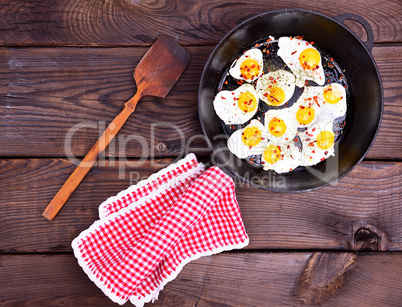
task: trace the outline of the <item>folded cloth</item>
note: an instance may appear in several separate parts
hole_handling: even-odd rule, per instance
[[[101,219],[108,216],[113,213],[118,211],[123,208],[156,191],[162,187],[168,187],[184,180],[190,183],[204,171],[205,171],[205,166],[201,163],[198,162],[196,156],[191,153],[176,163],[172,164],[138,183],[121,192],[116,196],[111,197],[104,202],[99,207],[99,215]]]
[[[243,225],[235,195],[233,180],[216,167],[212,167],[203,173],[204,166],[197,162],[194,155],[190,155],[178,163],[160,172],[146,181],[128,189],[102,204],[100,208],[102,219],[96,222],[87,230],[81,233],[72,243],[74,253],[82,267],[92,281],[108,296],[115,302],[122,304],[129,299],[137,307],[156,298],[166,283],[174,279],[186,263],[199,257],[235,248],[240,248],[248,245],[248,238]]]

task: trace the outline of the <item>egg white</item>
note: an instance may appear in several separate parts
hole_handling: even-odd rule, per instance
[[[252,120],[249,125],[242,129],[235,131],[229,138],[227,142],[228,149],[235,155],[239,158],[245,158],[252,155],[257,155],[261,154],[266,145],[267,141],[267,134],[264,127],[258,120]],[[261,140],[256,146],[250,147],[245,145],[242,139],[242,134],[247,127],[254,127],[260,131],[261,131]]]
[[[322,87],[319,92],[319,96],[322,101],[321,111],[317,119],[319,123],[320,122],[324,122],[329,119],[333,119],[344,116],[346,114],[347,108],[346,93],[345,88],[340,84],[336,83],[332,83],[328,86],[330,86],[335,90],[341,95],[341,100],[335,104],[333,104],[326,102],[323,94],[326,87]]]
[[[273,144],[271,145],[279,146],[281,153],[281,157],[275,164],[271,164],[265,160],[263,153],[261,159],[264,170],[274,170],[277,174],[287,173],[295,169],[301,165],[302,158],[301,153],[297,147],[296,147],[292,141],[285,143],[277,143],[278,139],[277,141],[268,142],[267,146]]]
[[[224,90],[219,92],[214,98],[213,105],[216,113],[223,122],[228,125],[233,124],[242,124],[248,121],[254,116],[258,109],[258,95],[254,87],[250,84],[244,84],[233,91]],[[244,92],[248,92],[252,93],[255,97],[257,101],[257,105],[255,109],[251,112],[245,112],[240,109],[237,102],[238,97]]]
[[[273,71],[266,74],[260,77],[257,82],[257,91],[260,99],[269,105],[272,105],[270,101],[268,100],[269,90],[270,87],[278,87],[282,89],[285,93],[285,97],[284,101],[280,104],[274,106],[279,106],[284,104],[289,101],[289,100],[293,95],[295,88],[295,76],[291,73],[287,71],[283,70],[276,70],[278,71]]]
[[[253,48],[248,50],[242,55],[233,63],[231,68],[229,70],[229,74],[234,78],[240,80],[244,80],[248,82],[252,81],[260,77],[263,71],[263,55],[261,50],[256,48]],[[252,59],[255,60],[258,64],[260,69],[258,75],[253,78],[255,79],[251,80],[245,79],[241,76],[241,72],[240,68],[243,62],[248,59]]]
[[[295,117],[294,112],[295,108],[285,108],[283,109],[272,109],[266,112],[264,120],[265,129],[267,130],[268,139],[279,143],[281,139],[283,143],[288,143],[289,140],[293,140],[297,132],[298,124]],[[278,137],[271,133],[269,127],[269,122],[275,117],[285,122],[286,127],[286,131],[282,136]]]
[[[308,42],[300,39],[288,37],[280,37],[278,41],[279,49],[277,55],[281,57],[285,64],[286,64],[296,77],[296,86],[301,87],[305,86],[305,80],[311,80],[320,85],[324,85],[325,79],[323,67],[321,58],[317,69],[311,70],[308,69],[304,70],[299,61],[299,57],[303,50],[310,48],[317,49]]]
[[[300,138],[302,142],[302,161],[301,165],[306,166],[311,166],[323,161],[329,157],[334,155],[334,144],[329,148],[324,150],[317,146],[316,140],[318,135],[323,131],[329,131],[333,132],[333,121],[329,121],[326,123],[322,123],[314,125],[310,127],[305,131],[299,133]]]

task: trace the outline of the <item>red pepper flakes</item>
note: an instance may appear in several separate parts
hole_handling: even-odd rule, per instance
[[[227,79],[224,83],[224,84],[228,84],[228,83]]]
[[[297,50],[293,52],[290,54],[293,55],[297,52]]]
[[[321,158],[320,161],[324,161],[325,159],[326,158]]]
[[[333,60],[333,58],[330,58],[331,63]]]

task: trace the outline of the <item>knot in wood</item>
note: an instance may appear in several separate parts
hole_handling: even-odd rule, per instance
[[[367,228],[361,228],[356,231],[354,238],[354,243],[356,250],[361,251],[377,251],[379,250],[379,246],[381,239],[376,233],[372,231]]]
[[[163,143],[159,143],[158,145],[157,143],[156,149],[160,152],[162,152],[166,150],[167,146]]]

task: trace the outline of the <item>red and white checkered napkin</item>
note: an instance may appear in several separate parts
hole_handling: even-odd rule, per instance
[[[236,198],[232,179],[215,166],[204,172],[204,166],[191,153],[182,160],[170,166],[147,179],[109,199],[100,206],[101,220],[97,221],[87,230],[81,233],[72,243],[74,253],[82,267],[92,281],[108,296],[115,302],[123,305],[128,299],[137,306],[141,306],[146,302],[156,299],[165,284],[175,278],[185,264],[204,255],[208,255],[235,248],[242,248],[248,244],[248,237],[244,228]]]

